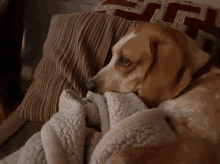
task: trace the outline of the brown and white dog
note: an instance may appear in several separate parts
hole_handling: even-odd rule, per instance
[[[145,104],[149,107],[155,107],[163,101],[177,97],[192,81],[196,79],[196,83],[192,84],[203,89],[207,87],[210,88],[212,93],[208,92],[204,95],[197,88],[197,91],[189,92],[184,101],[185,105],[192,107],[192,103],[203,102],[205,96],[205,105],[198,107],[209,120],[214,119],[212,128],[220,131],[220,98],[220,69],[214,66],[210,66],[210,56],[196,45],[197,44],[189,37],[183,33],[177,30],[157,24],[149,23],[147,24],[138,26],[130,29],[125,36],[114,45],[112,49],[112,58],[109,64],[105,67],[94,77],[87,83],[88,89],[100,94],[109,91],[125,93],[131,92],[136,93]],[[218,153],[220,156],[220,144],[210,142],[206,139],[207,134],[198,132],[198,129],[190,129],[186,122],[179,122],[178,125],[172,127],[179,139],[175,142],[157,147],[139,148],[132,148],[129,150],[119,152],[111,156],[107,163],[118,163],[122,164],[127,163],[149,163],[153,164],[166,163],[171,163],[175,164],[186,163],[202,164],[209,163],[220,163],[220,159],[218,157]],[[194,113],[191,118],[197,120],[199,116]],[[188,138],[180,139],[182,134],[187,134]],[[190,101],[192,96],[194,102]],[[204,67],[208,63],[209,67]],[[196,78],[192,77],[197,74]],[[212,97],[215,93],[215,98]],[[202,69],[202,74],[200,75]]]

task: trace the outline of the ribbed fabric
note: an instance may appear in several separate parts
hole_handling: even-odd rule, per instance
[[[107,64],[111,57],[111,53],[108,52],[114,44],[124,35],[129,28],[139,24],[140,22],[131,21],[131,22],[119,17],[98,13],[76,13],[74,14],[69,14],[57,15],[52,18],[48,35],[44,45],[42,59],[36,69],[34,76],[34,80],[17,111],[20,117],[31,121],[42,122],[49,120],[52,115],[58,111],[58,102],[61,92],[66,89],[74,89],[81,97],[85,97],[87,92],[85,82],[95,75],[105,64]]]

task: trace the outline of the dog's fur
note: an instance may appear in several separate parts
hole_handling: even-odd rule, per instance
[[[157,24],[149,24],[130,29],[126,35],[112,48],[113,55],[109,64],[105,67],[94,77],[89,82],[89,88],[98,93],[102,94],[107,91],[112,91],[125,93],[130,92],[136,92],[147,106],[159,102],[175,97],[177,95],[189,84],[194,73],[206,63],[209,60],[210,56],[200,49],[192,39],[179,31],[172,28],[165,27]],[[127,62],[125,60],[132,62],[131,66],[123,66],[123,62]]]
[[[149,107],[156,106],[161,102],[178,96],[192,81],[193,75],[205,65],[209,62],[210,56],[198,47],[196,43],[189,37],[183,33],[172,28],[162,26],[158,24],[149,23],[130,29],[127,33],[112,49],[113,55],[109,64],[105,67],[94,77],[87,84],[88,89],[100,94],[108,91],[112,91],[126,93],[131,92],[136,93],[145,104]],[[216,159],[220,151],[218,143],[212,143],[208,141],[204,134],[200,133],[195,129],[191,129],[183,123],[181,127],[176,126],[172,127],[179,139],[175,142],[158,147],[138,148],[133,148],[127,151],[117,153],[111,156],[107,163],[159,163],[202,163],[214,163],[215,160],[220,163],[220,159]],[[199,90],[192,93],[188,92],[188,98],[183,102],[189,106],[193,103],[189,100],[191,95],[197,102],[202,101],[201,96],[206,97],[205,101],[207,101],[206,105],[200,106],[201,110],[208,119],[214,119],[212,127],[220,131],[220,112],[219,98],[213,99],[213,95],[208,94],[206,95],[201,95]],[[220,69],[213,66],[207,73],[200,77],[197,77],[196,82],[192,84],[203,88],[212,86],[212,92],[216,94],[220,94]],[[189,136],[185,139],[180,139],[183,133]],[[194,114],[192,119],[197,119],[198,115]],[[201,136],[195,139],[196,134]]]

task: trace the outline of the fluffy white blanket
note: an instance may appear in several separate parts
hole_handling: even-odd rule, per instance
[[[45,123],[40,132],[37,133],[30,138],[26,145],[11,155],[3,159],[0,164],[51,164],[69,163],[80,164],[84,163],[97,164],[103,164],[111,155],[119,150],[124,150],[130,147],[138,147],[158,145],[174,141],[177,138],[165,120],[166,115],[164,110],[158,108],[148,109],[140,99],[134,93],[121,94],[123,93],[107,92],[102,96],[88,91],[87,97],[81,100],[73,90],[66,90],[61,93],[59,104],[59,112],[53,115],[49,121]],[[100,131],[96,130],[100,127]]]

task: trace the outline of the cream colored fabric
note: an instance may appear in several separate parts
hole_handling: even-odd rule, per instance
[[[0,161],[1,164],[13,164],[17,163],[17,161],[19,158],[20,154],[22,150],[22,148],[13,153],[9,156]]]
[[[118,150],[123,150],[132,147],[136,147],[152,145],[158,145],[174,141],[176,137],[165,120],[166,114],[160,109],[148,109],[136,95],[132,93],[122,94],[124,93],[106,92],[103,96],[89,92],[88,93],[86,98],[84,98],[82,102],[75,92],[71,90],[66,90],[61,93],[59,104],[59,112],[53,115],[51,119],[45,124],[40,132],[33,135],[19,153],[20,155],[17,163],[24,164],[41,163],[39,164],[49,163],[53,164],[60,163],[83,163],[84,159],[89,163],[93,164],[104,163],[110,156],[112,154]],[[90,116],[85,112],[90,110],[95,112],[91,114],[101,117],[100,119],[94,120],[89,120]],[[87,126],[89,121],[93,127],[100,126],[102,133],[90,128],[86,128],[86,121],[87,119]],[[11,158],[10,156],[3,159],[4,162]]]

